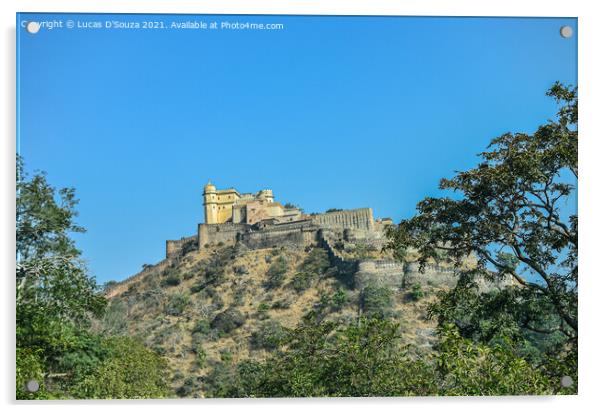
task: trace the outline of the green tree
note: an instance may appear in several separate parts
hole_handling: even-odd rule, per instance
[[[22,159],[17,157],[17,195],[16,336],[16,396],[20,399],[38,399],[84,397],[136,397],[134,389],[122,390],[113,379],[93,381],[89,375],[122,369],[117,373],[135,383],[137,379],[142,397],[150,393],[159,398],[163,393],[151,391],[153,387],[143,381],[143,376],[150,380],[156,375],[164,376],[163,365],[151,362],[154,355],[132,342],[119,342],[125,338],[111,339],[91,332],[91,319],[103,317],[107,303],[94,279],[90,277],[70,234],[74,232],[83,232],[83,228],[74,223],[76,201],[74,189],[55,189],[47,183],[45,174],[37,173],[30,180],[24,172]],[[122,329],[118,315],[125,310],[116,303],[115,314],[107,314],[115,321],[109,330]],[[25,392],[24,385],[28,380],[37,380],[41,389],[34,393]],[[138,376],[140,367],[125,357],[140,357],[140,363],[145,363],[148,370]],[[130,353],[124,352],[129,345]]]
[[[389,230],[389,248],[403,256],[403,252],[410,248],[418,249],[421,265],[444,255],[458,265],[459,282],[454,289],[442,295],[439,303],[432,308],[431,314],[438,318],[440,325],[454,323],[463,336],[492,344],[510,337],[514,343],[526,342],[545,351],[538,356],[552,375],[560,374],[556,366],[563,365],[563,373],[569,372],[576,380],[578,270],[577,265],[577,215],[562,207],[572,203],[578,174],[577,149],[578,102],[576,89],[557,83],[547,92],[561,105],[556,118],[539,127],[534,134],[508,133],[493,139],[487,151],[480,154],[482,160],[476,168],[461,172],[451,179],[441,179],[440,189],[456,192],[453,197],[426,198],[417,205],[418,214]],[[478,283],[483,279],[487,281],[502,281],[499,290],[484,294]],[[469,270],[461,270],[461,264],[475,258],[477,263]]]
[[[360,306],[362,311],[367,315],[371,317],[386,318],[391,312],[393,301],[392,291],[386,286],[378,286],[374,284],[368,284],[362,291],[360,297]]]
[[[353,324],[341,326],[311,314],[294,330],[289,332],[276,351],[266,361],[259,362],[246,360],[235,366],[219,365],[208,377],[205,390],[210,397],[326,397],[410,396],[459,395],[546,394],[553,393],[553,387],[547,378],[514,352],[511,346],[477,344],[460,336],[455,326],[448,325],[438,331],[439,345],[432,354],[424,354],[419,357],[409,355],[409,348],[401,345],[399,325],[388,319],[360,318]]]
[[[96,399],[118,399],[161,398],[170,395],[169,388],[165,380],[167,366],[165,361],[136,340],[128,337],[115,337],[103,340],[102,345],[107,353],[107,357],[97,364],[84,375],[74,382],[69,391],[75,398]]]
[[[78,202],[73,188],[62,188],[58,190],[47,182],[45,173],[39,172],[30,178],[24,169],[23,159],[17,154],[16,165],[16,250],[18,259],[25,260],[57,254],[67,256],[78,256],[79,252],[69,234],[86,231],[74,222],[74,218],[78,215],[75,207]]]
[[[60,373],[60,361],[64,354],[77,346],[79,336],[78,331],[89,327],[90,316],[101,316],[107,302],[99,293],[94,279],[88,276],[83,262],[78,258],[79,252],[69,237],[70,232],[84,232],[73,220],[78,215],[74,209],[77,201],[71,188],[57,190],[47,183],[45,174],[37,173],[30,180],[24,170],[22,158],[17,157],[16,208],[17,234],[16,299],[16,324],[17,364],[22,366],[20,381],[27,377],[48,378]],[[28,372],[25,366],[34,366],[37,370]],[[22,389],[22,382],[17,382],[17,389]],[[30,397],[42,397],[41,392]],[[36,363],[30,362],[36,357]],[[25,396],[18,391],[18,396]]]

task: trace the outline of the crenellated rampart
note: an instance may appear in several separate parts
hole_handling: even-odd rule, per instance
[[[198,235],[194,235],[189,237],[184,237],[178,240],[166,240],[166,257],[169,258],[185,254],[188,251],[196,249],[198,244]]]
[[[314,215],[311,218],[314,222],[322,228],[335,229],[345,229],[347,228],[372,231],[374,230],[374,220],[371,207],[358,209],[337,211]]]

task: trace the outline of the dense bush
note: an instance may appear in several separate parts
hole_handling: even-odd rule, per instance
[[[206,319],[202,319],[197,321],[192,331],[193,333],[208,334],[211,330],[210,322]]]
[[[204,379],[203,384],[203,389],[209,397],[229,397],[229,389],[232,387],[237,386],[237,382],[238,378],[236,377],[235,370],[230,363],[219,362],[214,365],[213,368]]]
[[[16,397],[18,400],[37,399],[45,399],[54,398],[52,394],[46,391],[44,379],[44,364],[42,360],[43,355],[41,351],[36,352],[30,349],[17,348],[16,353]],[[36,380],[40,385],[38,392],[34,393],[28,392],[25,387],[26,383],[31,380]]]
[[[307,272],[297,272],[293,277],[291,281],[291,286],[295,291],[300,292],[304,291],[310,287],[313,279],[313,275]]]
[[[229,363],[231,362],[233,357],[232,352],[228,349],[221,349],[220,352],[220,360],[225,363]]]
[[[382,318],[389,316],[390,314],[393,302],[392,299],[392,292],[387,286],[377,286],[372,284],[365,287],[361,293],[360,300],[361,309],[366,316]]]
[[[344,307],[349,301],[347,293],[343,290],[339,288],[332,294],[328,294],[323,291],[320,295],[320,299],[317,305],[317,308],[323,310],[332,310],[337,311]]]
[[[324,249],[318,248],[314,248],[309,253],[302,263],[300,265],[297,272],[293,277],[291,284],[292,288],[299,292],[303,291],[311,287],[313,281],[318,278],[324,275],[329,268],[330,264],[327,253]]]
[[[269,289],[276,288],[281,286],[285,275],[288,270],[288,263],[284,256],[278,256],[278,258],[272,262],[266,274],[266,280],[264,284],[265,288]]]
[[[260,326],[257,330],[253,332],[250,338],[250,343],[253,348],[258,349],[263,349],[272,350],[278,347],[283,341],[286,335],[286,331],[279,322],[269,321],[260,325]]]
[[[179,397],[184,398],[188,397],[192,395],[200,389],[200,386],[196,377],[189,377],[185,379],[183,384],[176,391],[176,393]]]
[[[146,348],[139,341],[126,337],[117,337],[104,340],[102,344],[106,353],[106,357],[75,382],[70,391],[76,398],[91,399],[114,399],[151,398],[166,397],[170,394],[166,380],[167,364],[163,359]]]
[[[190,299],[188,295],[179,293],[175,293],[169,297],[164,309],[165,313],[169,315],[178,316],[182,314],[190,302]]]
[[[268,311],[271,307],[271,305],[266,302],[262,302],[258,305],[257,309],[258,317],[261,319],[267,318],[268,316]]]
[[[217,314],[210,324],[211,328],[215,329],[226,334],[242,326],[245,322],[245,316],[238,310],[234,308],[230,308],[218,314]]]
[[[410,292],[408,294],[409,298],[414,301],[418,301],[419,300],[425,296],[425,292],[422,288],[421,284],[417,283],[412,285]]]
[[[233,296],[233,300],[232,305],[235,306],[241,306],[245,304],[245,298],[247,291],[246,287],[244,286],[240,286],[234,290]]]
[[[335,323],[321,321],[311,316],[288,336],[282,351],[275,352],[263,362],[242,362],[234,366],[221,365],[211,376],[206,390],[209,397],[338,397],[398,396],[552,394],[555,390],[554,384],[543,374],[514,353],[512,343],[492,347],[478,345],[462,338],[454,327],[446,326],[438,331],[440,346],[434,354],[417,358],[408,354],[401,344],[398,325],[388,320],[361,318],[352,324],[342,327]]]
[[[202,345],[198,345],[195,349],[196,357],[196,363],[199,368],[204,368],[206,364],[207,359],[207,355]]]
[[[176,286],[180,284],[181,282],[181,276],[177,273],[170,273],[166,278],[162,280],[161,284],[163,287],[170,286]]]
[[[16,286],[16,399],[131,398],[160,398],[170,394],[162,377],[167,377],[167,369],[163,360],[136,340],[124,337],[107,337],[97,333],[120,334],[125,333],[124,316],[129,304],[125,301],[115,300],[106,313],[106,300],[94,279],[90,276],[70,235],[85,230],[74,223],[77,201],[73,188],[56,189],[47,183],[45,173],[36,173],[30,180],[24,170],[22,160],[17,157],[16,204],[17,245]],[[36,393],[25,392],[24,384],[31,379],[38,381],[40,387]],[[139,285],[132,282],[123,296],[132,299]],[[101,327],[92,330],[92,322]]]

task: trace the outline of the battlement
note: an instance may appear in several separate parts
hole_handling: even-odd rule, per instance
[[[360,209],[346,210],[329,212],[312,216],[312,220],[318,225],[325,228],[336,228],[345,229],[350,228],[371,231],[375,230],[372,208],[362,208]]]

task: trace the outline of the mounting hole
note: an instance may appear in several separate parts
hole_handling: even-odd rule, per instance
[[[32,380],[34,379],[30,380],[26,383],[25,387],[27,391],[33,393],[38,391],[40,387],[40,386],[37,380]]]
[[[574,383],[573,379],[569,376],[563,376],[561,379],[561,386],[565,388],[567,388],[572,387]]]
[[[31,34],[37,34],[40,29],[40,25],[38,22],[32,21],[30,22],[28,22],[26,26],[26,30]]]
[[[571,26],[562,26],[560,29],[560,35],[564,38],[568,38],[572,37],[573,34],[573,30]]]

